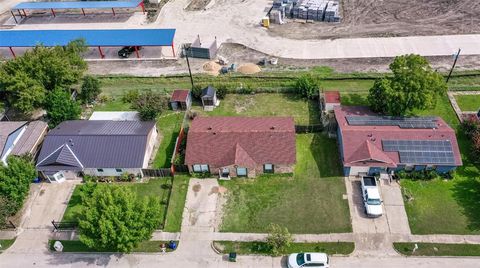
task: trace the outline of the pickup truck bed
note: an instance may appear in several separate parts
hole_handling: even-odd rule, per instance
[[[372,176],[364,176],[363,179],[364,186],[368,187],[369,186],[377,186],[375,178]]]

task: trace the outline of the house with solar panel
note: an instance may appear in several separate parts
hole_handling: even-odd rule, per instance
[[[372,112],[366,107],[339,106],[334,108],[335,117],[338,124],[337,134],[342,163],[345,176],[373,175],[383,173],[389,173],[402,170],[408,171],[417,170],[435,170],[441,173],[446,173],[462,165],[461,157],[454,130],[440,117],[402,117],[380,116]]]
[[[74,120],[63,122],[49,132],[46,136],[36,164],[36,169],[43,177],[51,182],[61,182],[67,179],[78,179],[83,174],[95,176],[120,176],[125,173],[143,176],[142,169],[147,168],[157,139],[157,129],[154,121],[124,121],[102,120]]]

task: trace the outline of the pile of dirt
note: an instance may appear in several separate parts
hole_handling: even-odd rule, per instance
[[[243,64],[238,67],[237,71],[243,74],[253,74],[257,73],[261,71],[261,69],[258,65],[250,63],[246,63],[248,64]]]
[[[206,62],[203,66],[203,70],[207,73],[213,75],[218,75],[221,68],[221,65],[220,65],[214,61],[208,61],[210,62]]]

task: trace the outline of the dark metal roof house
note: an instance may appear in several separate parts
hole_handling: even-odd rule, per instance
[[[145,122],[139,121],[104,121],[76,120],[74,121],[65,121],[49,132],[45,139],[44,144],[40,152],[37,163],[37,170],[42,172],[53,173],[57,173],[61,171],[81,172],[88,173],[89,169],[96,170],[93,175],[100,175],[111,176],[120,175],[127,169],[138,169],[145,168],[148,164],[153,145],[156,138],[156,127],[154,121]],[[110,168],[121,174],[111,173],[107,173]]]

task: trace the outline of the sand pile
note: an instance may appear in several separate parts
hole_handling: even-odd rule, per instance
[[[221,68],[221,65],[220,65],[214,61],[208,61],[210,62],[206,62],[203,66],[203,70],[207,73],[213,75],[218,75]]]
[[[248,64],[243,64],[238,67],[237,71],[243,74],[253,74],[257,73],[261,71],[261,69],[258,65],[251,63],[246,63]]]

